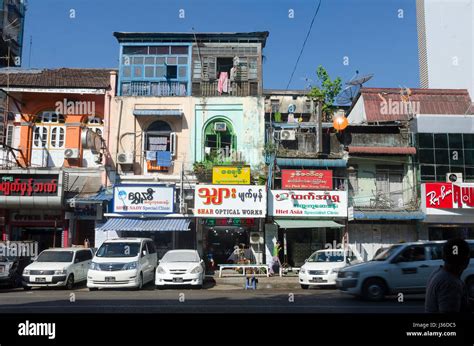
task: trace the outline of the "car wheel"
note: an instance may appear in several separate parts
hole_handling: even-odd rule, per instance
[[[74,287],[74,276],[71,274],[70,274],[67,279],[67,281],[65,287],[66,290],[72,290]]]
[[[309,285],[307,285],[301,284],[301,288],[304,289],[308,289],[309,287]]]
[[[96,287],[91,287],[87,289],[89,289],[89,291],[98,291],[98,288]]]
[[[374,301],[380,301],[384,299],[386,292],[386,285],[381,279],[373,278],[365,281],[362,288],[362,296],[365,300]]]
[[[143,286],[143,275],[141,272],[139,276],[138,287],[137,285],[136,290],[141,290]]]
[[[33,287],[27,286],[23,286],[23,289],[26,291],[30,291],[32,288]]]
[[[466,286],[469,298],[472,299],[474,299],[474,277],[470,277],[466,282]]]

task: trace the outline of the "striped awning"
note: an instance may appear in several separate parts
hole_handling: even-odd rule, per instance
[[[180,117],[183,115],[183,111],[180,109],[136,109],[132,111],[135,116],[169,116]]]
[[[189,225],[192,220],[185,218],[152,218],[148,219],[126,218],[111,218],[98,229],[102,231],[189,231]]]

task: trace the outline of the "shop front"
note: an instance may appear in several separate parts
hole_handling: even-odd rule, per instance
[[[266,216],[266,187],[254,185],[197,185],[195,191],[195,205],[194,214],[198,219],[198,233],[202,241],[202,254],[207,258],[212,257],[216,265],[229,262],[235,246],[242,246],[252,251],[255,263],[262,263],[264,250],[263,237],[264,220]]]
[[[281,262],[286,264],[290,267],[300,267],[309,256],[316,250],[327,248],[337,248],[342,246],[347,220],[347,191],[321,190],[271,190],[269,196],[269,214],[273,219],[273,224],[266,224],[266,241],[267,261],[270,266],[272,250],[277,240],[282,244],[283,251],[280,255]]]
[[[30,169],[28,170],[13,170],[5,171],[0,174],[0,183],[1,233],[2,240],[21,241],[29,240],[38,242],[39,250],[43,250],[47,248],[66,246],[69,242],[68,228],[64,221],[64,215],[62,202],[63,196],[63,172],[56,170],[42,170]]]
[[[460,237],[466,239],[474,239],[474,183],[441,183],[426,183],[421,185],[422,207],[425,217],[421,224],[422,239],[437,240],[446,240],[451,238]]]
[[[195,232],[190,232],[195,227],[192,218],[175,213],[175,188],[171,185],[149,184],[124,184],[114,186],[112,206],[112,212],[105,214],[107,221],[95,229],[95,247],[99,247],[106,239],[122,237],[144,237],[153,239],[160,259],[170,249],[196,249],[196,243]]]

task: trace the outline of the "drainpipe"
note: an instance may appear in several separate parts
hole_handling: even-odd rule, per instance
[[[115,158],[115,164],[116,170],[115,179],[115,183],[117,182],[118,172],[118,156],[120,141],[120,132],[122,119],[123,101],[124,100],[120,99],[120,104],[119,117],[117,135],[116,139]]]

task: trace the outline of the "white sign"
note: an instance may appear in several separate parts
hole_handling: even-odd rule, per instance
[[[265,218],[266,214],[266,187],[253,185],[197,185],[195,191],[195,210],[194,215],[202,217],[213,217],[211,218],[228,217],[255,218]]]
[[[114,187],[114,212],[119,213],[139,213],[168,214],[174,212],[174,188],[160,185],[122,185]]]
[[[347,191],[315,191],[293,190],[273,190],[270,192],[269,205],[269,215],[273,216],[296,217],[323,217],[327,218],[334,217],[347,217],[347,206],[348,196]]]
[[[353,221],[354,219],[354,207],[348,207],[348,221]]]

